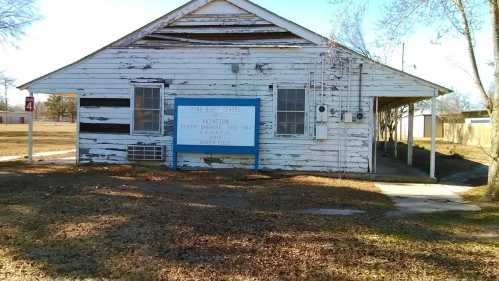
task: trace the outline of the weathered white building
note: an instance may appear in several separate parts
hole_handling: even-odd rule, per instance
[[[174,102],[176,98],[260,98],[258,150],[259,169],[270,169],[354,172],[366,173],[375,171],[375,157],[376,111],[434,97],[449,92],[446,88],[372,61],[311,31],[246,0],[194,0],[117,41],[74,63],[19,87],[33,94],[75,93],[79,97],[78,116],[78,158],[81,163],[128,163],[137,158],[160,161],[171,167],[176,159],[179,167],[192,168],[252,168],[254,155],[205,153],[179,153],[174,160],[173,147],[176,123]]]

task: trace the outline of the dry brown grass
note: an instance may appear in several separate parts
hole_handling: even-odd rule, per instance
[[[53,123],[35,122],[34,127],[34,138],[33,147],[34,153],[42,152],[70,150],[75,148],[76,131],[75,124],[65,123]],[[0,156],[6,156],[27,155],[27,138],[28,124],[0,124]]]
[[[461,157],[468,160],[483,164],[488,165],[490,160],[489,156],[488,156],[490,148],[485,147],[464,145],[460,144],[456,144],[445,142],[441,140],[437,142],[437,152],[443,155],[450,156],[454,156]],[[431,144],[429,140],[415,140],[415,145],[427,150],[431,150]]]
[[[400,219],[386,218],[383,213],[392,209],[391,202],[369,182],[332,179],[326,177],[234,172],[175,172],[126,166],[102,166],[77,169],[66,166],[33,166],[0,164],[0,280],[52,280],[56,278],[99,280],[103,278],[118,280],[414,280],[495,280],[499,279],[498,241],[465,234],[479,232],[499,224],[498,208],[487,209],[485,213],[453,213]],[[294,211],[314,207],[366,209],[367,214],[350,217],[327,217],[299,214]]]

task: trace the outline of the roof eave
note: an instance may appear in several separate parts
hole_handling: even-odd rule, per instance
[[[362,57],[368,60],[372,63],[385,67],[391,70],[411,77],[412,78],[416,79],[437,89],[439,94],[439,96],[447,94],[454,92],[454,90],[448,88],[443,86],[406,72],[390,66],[386,64],[380,62],[361,54],[358,52],[344,45],[332,40],[328,40],[330,45],[334,45],[347,50],[356,54],[357,55]]]

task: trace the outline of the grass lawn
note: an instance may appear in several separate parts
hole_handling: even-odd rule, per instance
[[[461,157],[466,159],[472,161],[483,164],[488,165],[490,161],[487,153],[490,148],[485,147],[456,144],[443,141],[440,139],[437,143],[437,152],[443,155],[450,156]],[[429,140],[419,139],[414,142],[417,147],[428,150],[431,150],[431,141]]]
[[[318,176],[266,174],[254,174],[246,172],[172,172],[159,169],[134,168],[127,166],[104,166],[73,168],[69,166],[33,166],[0,164],[0,280],[51,280],[57,278],[95,280],[102,278],[114,280],[412,280],[499,280],[499,204],[489,204],[479,213],[450,213],[402,218],[387,218],[384,214],[393,208],[389,199],[380,193],[371,182],[333,179]],[[349,217],[329,217],[298,214],[297,210],[309,208],[346,208],[366,209],[366,214]],[[481,190],[476,190],[467,197],[473,201]]]
[[[53,123],[35,122],[34,126],[33,149],[34,153],[56,151],[70,150],[75,148],[76,132],[75,124],[67,123]],[[0,156],[6,156],[27,155],[27,140],[28,124],[0,124]]]

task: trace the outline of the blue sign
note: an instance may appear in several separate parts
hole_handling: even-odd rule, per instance
[[[253,154],[255,158],[255,170],[258,170],[259,162],[259,133],[260,99],[205,99],[175,98],[175,104],[173,158],[173,169],[177,169],[177,153],[207,153],[230,154]]]

